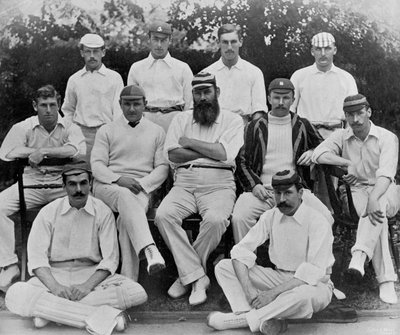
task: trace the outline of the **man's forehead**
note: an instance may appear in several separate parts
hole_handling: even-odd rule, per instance
[[[38,97],[37,102],[39,104],[58,103],[57,98],[55,97]]]
[[[312,49],[320,49],[333,48],[335,47],[335,43],[331,43],[331,44],[324,46],[318,46],[312,45]]]
[[[144,97],[137,98],[133,98],[121,97],[121,101],[124,102],[128,102],[132,103],[138,101],[143,101],[143,99]]]
[[[95,51],[98,50],[102,50],[102,47],[89,47],[85,45],[83,45],[82,49],[85,50],[91,50]]]
[[[237,32],[226,32],[228,33],[223,33],[220,37],[221,42],[223,40],[234,40],[234,39],[238,40],[240,38]]]

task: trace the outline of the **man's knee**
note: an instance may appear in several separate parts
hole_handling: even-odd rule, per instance
[[[117,286],[120,290],[117,292],[120,308],[125,309],[124,310],[134,306],[140,305],[146,302],[148,298],[147,294],[143,287],[138,283],[130,279],[126,278],[119,287]]]
[[[173,207],[168,205],[166,201],[162,201],[159,207],[157,208],[154,222],[157,227],[159,228],[163,226],[165,226],[177,221],[177,214],[174,208]]]
[[[222,277],[229,273],[229,274],[234,273],[234,271],[231,259],[221,259],[216,265],[214,270],[215,276],[218,280]]]
[[[216,210],[208,210],[202,217],[202,228],[217,233],[224,233],[229,224],[229,222],[228,218],[225,213],[221,213],[220,211]]]
[[[33,286],[25,282],[17,282],[10,287],[7,291],[5,298],[5,303],[7,308],[13,313],[26,317],[32,316],[32,312],[39,297],[47,291],[43,288]]]

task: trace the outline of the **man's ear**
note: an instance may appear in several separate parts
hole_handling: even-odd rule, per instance
[[[37,103],[34,99],[32,102],[33,109],[37,112]]]
[[[217,98],[219,98],[220,92],[220,88],[218,87],[216,87],[216,90]]]

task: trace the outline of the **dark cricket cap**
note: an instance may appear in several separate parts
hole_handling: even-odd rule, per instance
[[[272,183],[271,183],[273,188],[280,187],[290,187],[295,184],[297,184],[301,182],[300,176],[293,170],[286,170],[278,172],[272,176]]]
[[[158,20],[151,23],[150,22],[149,29],[149,33],[153,32],[165,34],[167,35],[171,35],[172,33],[172,26],[166,22],[160,21],[159,22]]]
[[[139,86],[135,85],[130,85],[123,88],[120,94],[120,98],[131,99],[136,99],[145,98],[145,93],[143,89]]]
[[[79,161],[73,162],[72,162],[65,165],[64,166],[62,170],[62,175],[64,175],[66,176],[79,174],[85,172],[91,173],[91,169],[89,165],[86,161],[82,160]]]
[[[344,112],[352,112],[360,110],[364,107],[369,107],[369,104],[365,96],[361,94],[355,94],[357,95],[352,95],[345,98],[343,105],[343,108]]]
[[[279,91],[282,93],[286,93],[289,91],[293,91],[293,93],[295,89],[293,84],[289,79],[285,78],[277,78],[273,80],[272,80],[269,85],[268,90],[269,94],[272,91]]]

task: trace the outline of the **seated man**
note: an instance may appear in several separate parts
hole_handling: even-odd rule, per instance
[[[303,189],[298,174],[293,171],[286,170],[276,173],[272,178],[272,185],[277,206],[265,212],[257,223],[241,241],[232,248],[231,259],[220,260],[215,269],[215,275],[234,313],[213,312],[208,317],[208,325],[217,330],[233,328],[249,327],[252,332],[260,331],[264,334],[273,335],[285,330],[287,326],[286,319],[311,318],[312,314],[325,308],[331,301],[333,285],[329,279],[334,261],[332,250],[333,237],[330,223],[315,209],[306,205],[302,200]],[[270,240],[269,255],[276,268],[265,268],[255,264],[256,256],[253,251],[267,240]]]
[[[139,269],[139,258],[143,251],[148,263],[147,271],[152,275],[165,267],[165,263],[155,244],[148,225],[146,214],[149,202],[150,193],[160,186],[167,177],[169,169],[168,162],[164,156],[163,149],[165,134],[162,128],[142,116],[146,106],[145,93],[139,86],[132,85],[124,88],[120,94],[120,103],[123,113],[118,119],[100,128],[97,134],[91,157],[91,164],[95,180],[93,189],[95,196],[102,200],[115,212],[119,213],[117,220],[122,262],[121,274],[133,279],[137,280]]]
[[[176,299],[192,289],[188,302],[192,305],[197,305],[207,301],[206,290],[209,286],[210,282],[206,274],[206,265],[209,255],[218,245],[224,232],[229,224],[229,218],[236,198],[233,172],[235,165],[234,160],[243,142],[243,122],[240,116],[229,111],[219,108],[218,99],[219,92],[214,75],[206,73],[199,73],[194,78],[192,82],[193,89],[194,109],[177,114],[170,125],[165,144],[165,151],[170,161],[176,168],[174,186],[159,206],[155,219],[155,223],[172,253],[178,270],[179,277],[169,289],[167,294]],[[182,220],[194,213],[199,213],[203,219],[200,225],[199,233],[195,242],[191,245],[185,231],[181,226]]]
[[[263,117],[250,123],[245,132],[245,142],[237,158],[237,179],[244,191],[239,197],[234,208],[231,221],[235,243],[239,242],[256,222],[263,212],[275,206],[275,200],[271,183],[272,175],[283,169],[295,169],[301,177],[302,182],[305,187],[311,188],[310,168],[311,158],[314,148],[323,140],[308,120],[288,111],[294,99],[294,87],[290,80],[283,78],[276,78],[270,84],[268,90],[268,100],[271,105],[271,111]],[[309,206],[319,210],[332,224],[333,220],[331,214],[324,204],[307,189],[303,189],[303,199]]]
[[[355,208],[360,218],[358,225],[356,242],[352,249],[352,257],[349,267],[349,273],[355,274],[359,277],[364,275],[364,264],[366,259],[371,260],[376,274],[379,285],[380,299],[387,303],[395,304],[398,299],[393,285],[397,278],[392,262],[388,242],[388,225],[387,218],[395,215],[400,206],[400,187],[395,185],[394,180],[397,168],[398,158],[398,139],[396,135],[386,129],[376,126],[370,121],[371,109],[365,96],[359,94],[346,97],[343,107],[346,119],[350,127],[333,133],[322,143],[316,148],[312,158],[316,163],[338,165],[344,167],[348,172],[343,179],[350,184]]]
[[[118,246],[114,215],[103,202],[89,195],[91,180],[91,173],[88,163],[82,161],[65,165],[62,173],[63,183],[67,196],[53,201],[41,210],[33,223],[28,242],[28,261],[29,273],[36,275],[27,282],[19,282],[10,287],[5,298],[7,308],[12,312],[25,317],[33,317],[34,325],[39,328],[44,326],[50,321],[80,328],[85,328],[92,334],[110,334],[114,328],[121,331],[128,327],[121,310],[143,303],[147,300],[146,292],[138,283],[115,273],[119,260]]]
[[[59,116],[60,96],[53,86],[47,85],[37,89],[33,99],[33,107],[37,115],[30,117],[25,120],[14,125],[5,138],[0,149],[0,158],[5,161],[10,161],[20,158],[28,158],[30,166],[25,168],[23,179],[24,185],[41,184],[60,184],[60,188],[52,189],[25,189],[26,208],[31,208],[42,205],[65,195],[65,191],[61,187],[61,167],[53,166],[39,166],[44,158],[66,158],[86,155],[86,147],[82,132],[76,125],[66,126],[65,120]],[[18,261],[15,251],[14,222],[8,217],[20,209],[19,200],[18,185],[15,184],[0,193],[0,290],[5,291],[19,274]]]

